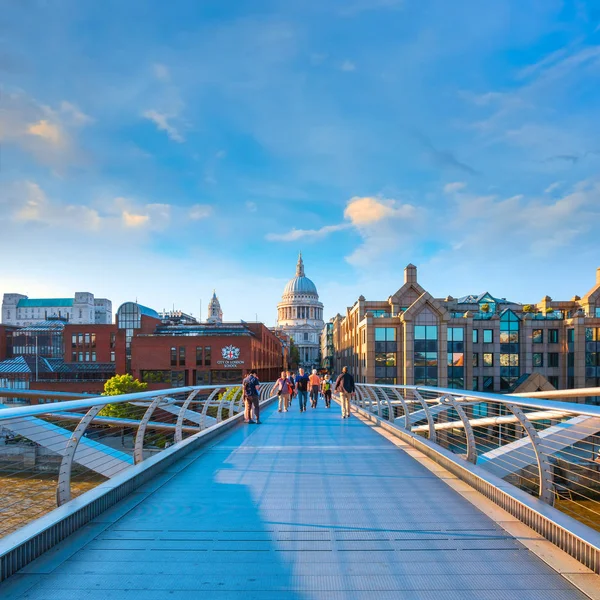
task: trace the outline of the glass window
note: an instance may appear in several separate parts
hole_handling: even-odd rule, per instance
[[[201,366],[203,361],[203,348],[201,347],[196,347],[196,364],[197,366]]]
[[[184,346],[180,346],[179,349],[179,366],[185,366],[186,358],[186,350]]]
[[[72,360],[73,362],[77,362],[77,354],[76,352],[72,352]]]
[[[494,378],[491,376],[487,377],[483,377],[483,391],[493,391],[494,389]]]
[[[76,334],[72,334],[72,347],[75,347],[77,344],[77,336]]]
[[[437,347],[438,331],[437,326],[415,326],[414,355],[415,359],[414,378],[416,385],[426,385],[437,386],[438,380],[438,356]]]
[[[558,376],[549,376],[548,378],[548,382],[556,389],[560,388],[559,387],[559,380]]]
[[[110,336],[110,347],[113,348],[115,347],[116,343],[116,333],[112,332]]]
[[[175,347],[171,347],[170,352],[170,362],[171,366],[177,366],[177,350]]]
[[[472,366],[474,367],[478,367],[479,365],[479,354],[477,353],[473,353],[472,358]]]
[[[84,356],[83,352],[79,352],[78,355],[78,362],[83,362],[84,358]]]
[[[396,341],[396,329],[389,327],[375,327],[375,341],[387,342]]]
[[[85,333],[84,336],[84,343],[87,345],[91,344],[90,343],[90,335],[89,333]]]
[[[488,367],[493,366],[493,353],[483,353],[483,365],[484,367]]]
[[[91,335],[91,345],[94,349],[96,346],[96,335],[97,334],[93,333]]]
[[[91,353],[87,352],[85,354],[85,361],[88,362],[90,361],[90,354]]]
[[[453,342],[464,342],[464,329],[461,327],[448,327],[448,341]]]
[[[472,379],[472,390],[474,391],[478,391],[479,389],[479,377],[475,376],[473,376]]]
[[[533,343],[543,343],[543,330],[541,329],[535,329],[534,328],[532,337]]]
[[[115,362],[115,353],[116,352],[112,351],[110,353],[110,362]]]
[[[483,332],[483,343],[493,343],[493,330],[489,329],[484,329]]]
[[[205,367],[206,366],[210,366],[211,364],[211,347],[205,347],[204,352]]]
[[[567,331],[567,342],[569,343],[573,343],[574,341],[574,328],[569,328]]]
[[[548,353],[548,367],[558,367],[559,365],[559,353],[555,352],[551,353]]]
[[[97,361],[97,355],[95,351],[92,351],[91,356],[92,363]]]
[[[478,329],[473,329],[472,334],[472,342],[475,343],[473,344],[478,343]]]
[[[543,365],[543,353],[533,353],[533,367],[542,367]]]
[[[80,333],[78,335],[78,344],[81,345],[83,344],[83,335],[84,334]]]
[[[548,332],[548,343],[558,343],[559,341],[559,330],[557,329],[549,329]]]

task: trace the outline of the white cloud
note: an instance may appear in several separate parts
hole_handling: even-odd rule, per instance
[[[466,188],[467,184],[463,182],[453,182],[445,185],[443,189],[445,194],[450,194],[458,192]]]
[[[122,214],[122,220],[125,227],[132,228],[137,228],[142,227],[148,224],[150,220],[149,215],[143,214],[135,214],[125,210]]]
[[[549,194],[550,194],[558,189],[562,186],[562,182],[558,181],[549,185],[544,191],[544,193]]]
[[[207,218],[212,215],[213,211],[213,207],[210,205],[200,204],[196,204],[191,207],[188,213],[189,218],[192,220],[199,220]]]
[[[85,154],[77,147],[76,140],[78,130],[93,120],[86,115],[73,103],[63,101],[55,108],[42,104],[35,99],[20,91],[8,91],[3,95],[0,113],[0,141],[16,145],[35,157],[38,162],[55,167],[64,167],[71,163],[80,163]]]
[[[170,139],[178,143],[182,143],[186,140],[173,125],[169,123],[169,119],[173,118],[173,116],[153,110],[148,110],[143,113],[143,117],[154,123],[158,130],[165,131]]]
[[[12,203],[14,208],[12,216],[15,222],[30,223],[39,223],[54,226],[92,230],[99,229],[102,219],[96,210],[88,206],[71,204],[63,204],[51,201],[43,190],[36,182],[25,181],[15,187],[15,199]]]
[[[348,60],[346,60],[341,64],[340,69],[345,72],[351,72],[356,70],[356,64]]]
[[[37,136],[54,145],[58,146],[63,145],[65,141],[60,129],[56,124],[50,123],[47,119],[43,119],[35,123],[30,124],[27,128],[27,133],[30,135]]]
[[[256,203],[251,201],[247,201],[245,205],[246,205],[246,209],[250,212],[256,212],[258,207]]]
[[[313,230],[303,230],[294,228],[290,231],[281,233],[269,233],[264,237],[269,241],[276,241],[291,242],[303,239],[319,239],[324,237],[331,233],[350,228],[352,224],[345,223],[325,226],[319,229]]]
[[[414,215],[415,207],[409,204],[405,204],[398,206],[396,200],[388,200],[371,197],[353,197],[348,203],[343,216],[356,226],[362,226],[377,222],[387,218],[410,218]]]
[[[161,81],[166,82],[170,80],[170,72],[167,66],[163,64],[159,63],[154,63],[153,68],[154,74],[156,78]]]

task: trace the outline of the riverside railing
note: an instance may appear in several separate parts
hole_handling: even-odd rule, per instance
[[[480,482],[480,490],[497,499],[499,490],[506,493],[503,503],[510,508],[510,496],[523,498],[523,492],[579,521],[568,526],[581,532],[580,523],[586,525],[587,537],[595,540],[590,551],[594,557],[591,561],[595,570],[600,570],[600,536],[591,530],[600,531],[600,406],[562,401],[570,397],[600,396],[600,388],[535,393],[534,398],[523,395],[504,395],[422,386],[357,384],[353,404],[407,434],[404,438],[416,440],[413,445],[419,446],[418,440],[425,440],[421,445],[435,459],[443,457],[439,462],[451,467],[455,465],[469,483],[475,484],[477,477],[496,483],[488,488]],[[542,526],[540,533],[558,537],[561,533]],[[514,514],[520,518],[524,514],[515,508]],[[573,541],[563,550],[572,551]]]
[[[146,460],[184,443],[188,438],[217,427],[222,422],[242,418],[244,407],[241,385],[229,386],[195,386],[112,396],[85,397],[73,400],[71,394],[21,390],[0,390],[4,403],[0,408],[0,538],[16,530],[76,497],[126,472]],[[270,399],[273,383],[261,385],[261,400]],[[41,404],[27,404],[36,398]]]

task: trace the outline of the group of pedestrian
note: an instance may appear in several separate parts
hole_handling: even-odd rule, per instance
[[[309,395],[312,409],[317,408],[319,398],[322,393],[327,410],[331,407],[332,391],[338,393],[340,399],[342,418],[348,418],[350,414],[350,399],[355,393],[355,385],[354,380],[347,367],[343,368],[334,385],[328,372],[322,379],[314,368],[309,376],[305,373],[304,369],[300,368],[297,375],[289,371],[282,371],[280,376],[277,380],[274,388],[278,396],[278,412],[287,412],[291,409],[293,397],[298,397],[300,412],[306,412]],[[261,423],[259,416],[259,398],[260,384],[256,371],[252,369],[242,383],[243,393],[245,404],[245,423]]]

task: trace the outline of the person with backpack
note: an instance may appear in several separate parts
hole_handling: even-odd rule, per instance
[[[300,412],[305,412],[308,398],[308,393],[309,377],[305,374],[304,369],[300,368],[298,374],[295,379],[295,384],[297,393],[299,400]]]
[[[296,394],[295,387],[295,376],[293,372],[287,370],[286,374],[290,388],[290,398],[288,408],[288,410],[291,410],[292,406],[292,401]]]
[[[350,415],[350,397],[355,394],[355,383],[353,377],[348,371],[348,367],[344,366],[342,369],[342,373],[337,378],[335,386],[335,391],[339,393],[342,413],[342,418],[348,418]]]
[[[331,401],[332,395],[332,381],[330,377],[329,373],[326,373],[322,381],[321,388],[325,403],[326,408],[330,408]]]
[[[280,378],[276,382],[275,387],[279,399],[278,402],[278,412],[282,412],[282,406],[283,408],[283,412],[288,412],[288,406],[290,401],[291,387],[285,371],[282,371]]]
[[[310,394],[311,406],[313,409],[317,407],[317,403],[318,401],[321,381],[316,369],[312,369],[312,373],[309,377],[310,389]]]
[[[259,404],[259,399],[260,381],[258,380],[256,370],[251,370],[242,382],[243,395],[245,404],[245,418],[244,422],[250,424],[261,423],[259,416],[260,409]],[[254,410],[255,421],[252,418],[252,412]]]

